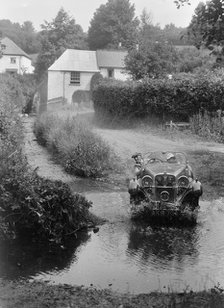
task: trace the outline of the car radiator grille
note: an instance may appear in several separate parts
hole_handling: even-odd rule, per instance
[[[156,199],[159,200],[169,202],[174,202],[174,197],[175,197],[174,195],[175,193],[173,188],[165,187],[156,187],[155,189]],[[161,193],[164,193],[163,196],[167,196],[167,200],[163,200],[162,196],[161,198]]]

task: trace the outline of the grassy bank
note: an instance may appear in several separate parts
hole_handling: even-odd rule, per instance
[[[46,307],[63,308],[115,308],[113,307],[122,308],[191,308],[224,308],[224,296],[219,289],[215,288],[209,291],[197,292],[169,293],[153,292],[149,294],[141,294],[137,295],[116,293],[109,290],[98,290],[94,288],[86,288],[67,285],[48,285],[47,283],[41,282],[21,283],[12,282],[10,283],[0,283],[0,304],[2,308],[42,308]]]
[[[115,163],[117,160],[114,153],[110,147],[102,138],[92,131],[87,122],[83,122],[72,110],[64,111],[59,110],[58,112],[51,112],[43,114],[36,122],[34,128],[34,132],[39,143],[47,147],[56,159],[64,168],[68,173],[84,177],[92,177],[94,178],[106,176],[110,172],[119,166]]]

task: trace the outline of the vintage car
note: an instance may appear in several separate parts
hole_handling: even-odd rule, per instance
[[[178,224],[195,224],[197,221],[199,206],[199,199],[202,194],[202,185],[194,176],[192,169],[189,164],[184,153],[178,152],[151,152],[144,155],[137,153],[131,157],[135,159],[134,176],[130,181],[128,190],[130,195],[130,207],[131,217],[134,219],[142,219],[147,220],[153,223]]]

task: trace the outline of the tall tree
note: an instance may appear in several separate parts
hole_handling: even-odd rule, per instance
[[[191,35],[192,35],[199,41],[200,45],[205,44],[203,45],[208,46],[212,44],[224,46],[224,4],[223,0],[211,0],[204,3],[199,3],[195,11],[195,13],[188,28]]]
[[[40,48],[40,44],[38,36],[38,34],[35,30],[31,21],[26,21],[21,25],[18,23],[13,23],[9,20],[6,20],[2,19],[4,20],[0,20],[0,30],[1,32],[3,37],[7,36],[8,37],[12,40],[21,48],[26,52],[29,54],[32,53],[36,53],[38,52]]]
[[[22,24],[21,29],[21,42],[24,50],[29,54],[35,53],[39,52],[40,48],[40,42],[38,34],[35,30],[33,25],[31,21],[26,21]]]
[[[129,0],[109,0],[106,4],[101,5],[96,11],[90,23],[88,34],[88,41],[90,49],[94,50],[98,49],[109,48],[118,48],[120,42],[124,48],[129,48],[134,45],[137,41],[137,34],[139,21],[135,15],[135,9],[134,5],[131,5]]]
[[[37,61],[35,68],[35,72],[39,79],[46,72],[48,68],[65,50],[69,48],[76,49],[87,49],[86,36],[82,29],[80,25],[76,24],[75,20],[67,14],[63,8],[61,8],[52,22],[46,22],[40,27],[42,28],[41,35],[41,50],[38,56]]]
[[[175,66],[177,62],[178,58],[177,51],[169,44],[161,42],[150,42],[152,43],[144,42],[146,43],[141,43],[138,49],[133,49],[129,51],[128,55],[125,60],[125,65],[126,69],[131,75],[134,79],[138,80],[146,77],[149,78],[157,78],[175,72],[176,66]]]

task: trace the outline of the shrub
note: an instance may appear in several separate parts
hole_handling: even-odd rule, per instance
[[[20,84],[21,89],[25,100],[25,103],[23,107],[23,113],[25,113],[30,114],[33,110],[34,109],[33,102],[34,95],[36,91],[36,80],[34,75],[30,74],[25,74],[23,75],[17,75],[16,78]]]
[[[114,162],[114,154],[105,141],[101,139],[101,137],[92,132],[88,125],[79,120],[77,116],[69,116],[69,110],[66,117],[60,116],[55,113],[45,113],[35,123],[34,131],[38,141],[42,144],[47,145],[48,149],[56,156],[67,172],[80,176],[87,177],[101,177],[115,166]]]
[[[30,237],[35,240],[46,240],[58,243],[62,241],[69,235],[74,235],[76,231],[91,222],[93,219],[89,214],[88,210],[91,205],[83,196],[76,194],[72,194],[69,186],[59,181],[55,182],[41,178],[34,172],[30,171],[26,159],[23,154],[22,144],[23,136],[23,132],[21,120],[17,113],[21,112],[24,102],[24,97],[21,91],[19,82],[11,76],[4,75],[0,75],[0,88],[1,92],[0,103],[0,202],[0,238],[13,238],[19,236]]]
[[[166,79],[147,79],[137,82],[131,82],[111,81],[105,80],[94,90],[93,95],[94,108],[97,114],[104,113],[108,115],[112,118],[143,117],[154,116],[164,120],[183,120],[188,121],[191,116],[198,113],[201,108],[205,109],[211,112],[220,109],[224,109],[224,88],[223,83],[224,79],[223,74],[214,73],[209,75],[201,75],[185,74],[174,76],[172,80]]]
[[[0,192],[0,209],[1,213],[0,220],[0,231],[5,238],[23,236],[42,241],[45,240],[59,243],[66,239],[69,235],[75,234],[79,229],[88,224],[90,220],[88,210],[91,205],[84,197],[78,194],[72,194],[68,185],[58,181],[55,182],[41,178],[32,172],[22,169],[11,172],[12,177],[6,177],[1,181]]]
[[[219,142],[224,142],[224,119],[221,109],[216,112],[210,112],[210,113],[205,110],[206,111],[201,111],[197,114],[193,116],[190,118],[191,130],[196,134],[207,139],[208,140],[213,140]]]

